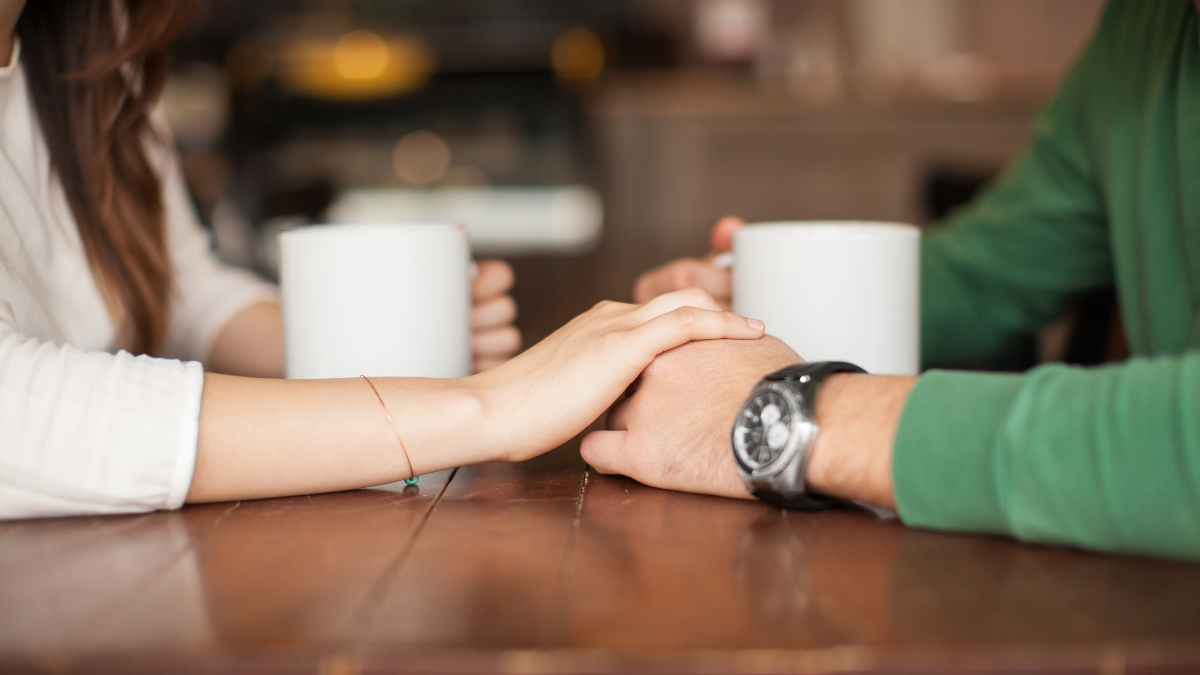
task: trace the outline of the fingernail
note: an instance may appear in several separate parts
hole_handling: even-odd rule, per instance
[[[765,323],[761,320],[750,318],[746,318],[747,325],[751,328],[757,330],[761,330],[765,329]]]

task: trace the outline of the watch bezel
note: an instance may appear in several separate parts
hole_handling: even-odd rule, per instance
[[[793,385],[780,381],[764,381],[759,384],[738,410],[735,423],[731,431],[730,442],[738,469],[744,480],[754,482],[771,479],[778,476],[788,468],[815,432],[815,425],[809,420],[804,412],[804,403],[801,392]],[[737,448],[736,437],[737,431],[741,426],[742,413],[752,404],[755,397],[765,391],[775,392],[785,401],[789,409],[790,420],[788,441],[783,451],[770,463],[754,468],[748,463],[741,450]]]

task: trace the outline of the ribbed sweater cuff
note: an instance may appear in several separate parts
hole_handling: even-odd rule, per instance
[[[942,371],[926,372],[911,392],[902,415],[895,443],[893,477],[900,518],[907,524],[920,527],[1002,533],[1010,530],[1003,508],[1002,487],[1005,477],[1001,433],[1010,408],[1023,382],[1024,376]]]

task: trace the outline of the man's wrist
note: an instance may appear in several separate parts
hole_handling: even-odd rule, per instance
[[[815,420],[819,430],[806,473],[806,483],[814,492],[891,509],[895,509],[895,496],[891,472],[894,439],[907,397],[918,378],[846,374],[836,374],[828,377],[820,388],[817,396]]]

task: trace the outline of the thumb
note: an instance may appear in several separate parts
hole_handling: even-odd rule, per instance
[[[732,247],[734,232],[746,224],[743,220],[734,216],[726,216],[718,221],[714,227],[711,234],[711,242],[713,251],[719,253],[731,251]]]
[[[588,434],[583,438],[580,449],[582,457],[586,463],[602,474],[617,474],[628,475],[625,447],[628,431],[621,431],[594,431]]]

